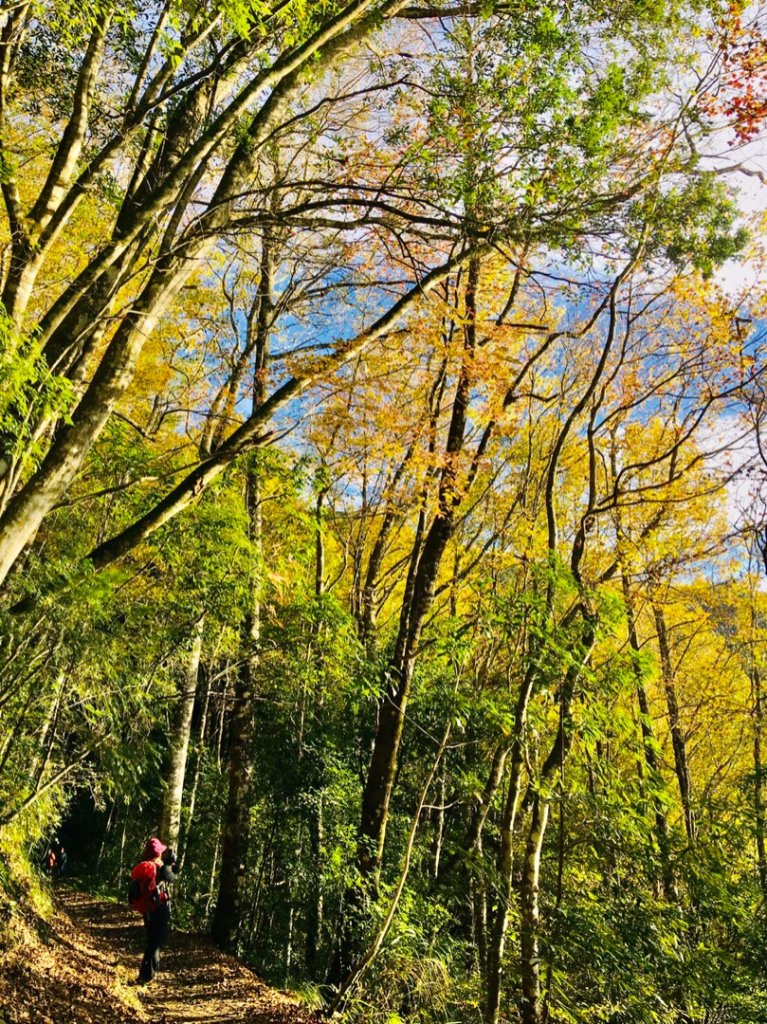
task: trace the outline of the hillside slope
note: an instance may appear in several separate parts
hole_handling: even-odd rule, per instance
[[[143,935],[140,919],[126,908],[65,887],[57,895],[58,912],[45,939],[31,939],[0,959],[0,1024],[224,1024],[235,1021],[244,1024],[311,1024],[317,1019],[289,997],[268,987],[236,959],[221,953],[205,937],[174,933],[163,957],[162,970],[151,985],[139,987],[135,982],[142,951]]]

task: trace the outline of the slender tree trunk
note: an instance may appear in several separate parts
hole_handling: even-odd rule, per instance
[[[500,844],[497,862],[497,890],[494,901],[497,905],[492,925],[487,954],[486,992],[484,1014],[486,1024],[497,1024],[500,1006],[503,960],[511,905],[513,872],[513,849],[515,828],[521,791],[527,714],[536,676],[536,669],[530,666],[521,684],[516,706],[508,785],[500,827]]]
[[[324,866],[323,862],[325,763],[322,747],[314,755],[317,759],[313,783],[314,795],[309,814],[309,842],[311,861],[310,879],[311,883],[306,918],[306,936],[305,949],[306,971],[310,978],[316,977],[324,914]],[[325,560],[324,527],[322,508],[326,490],[321,490],[317,497],[315,513],[316,520],[315,563],[315,600],[320,601],[325,590]],[[312,729],[321,733],[324,699],[322,676],[322,657],[318,652],[317,659],[318,677],[315,688]],[[318,631],[324,628],[320,623]]]
[[[510,749],[508,742],[496,746],[487,780],[481,796],[474,809],[465,839],[460,848],[446,860],[439,873],[439,883],[445,883],[460,862],[479,850],[482,832],[493,800],[500,786]]]
[[[554,926],[551,944],[552,949],[547,959],[545,990],[543,994],[542,1018],[543,1024],[548,1024],[550,1017],[550,1012],[554,966],[554,940],[559,936],[560,914],[564,891],[565,842],[566,837],[564,771],[560,775],[559,792],[559,819],[557,861],[557,878],[554,911]]]
[[[315,978],[317,974],[318,959],[324,919],[323,863],[324,823],[324,797],[321,789],[316,796],[316,806],[310,822],[310,848],[312,860],[311,874],[314,882],[307,913],[306,959],[307,972],[310,978]]]
[[[213,897],[221,847],[221,834],[220,823],[216,822],[216,838],[210,872],[204,918],[206,923],[210,918],[210,910]]]
[[[228,663],[223,683],[222,691],[217,700],[218,706],[216,710],[217,716],[213,745],[215,761],[217,772],[221,773],[223,738],[226,728],[227,712],[231,691],[231,667]]]
[[[118,872],[118,883],[122,886],[124,868],[126,839],[128,821],[130,812],[130,799],[125,804],[125,812],[123,820],[120,843],[120,852]]]
[[[760,886],[765,903],[767,903],[767,816],[765,810],[764,774],[765,770],[762,752],[762,743],[764,732],[764,709],[761,674],[754,663],[750,672],[752,686],[754,734],[753,745],[754,769],[754,805],[755,829]]]
[[[379,953],[393,923],[409,873],[416,836],[427,795],[440,764],[449,740],[452,727],[452,716],[448,721],[432,764],[420,792],[415,812],[411,824],[400,869],[399,877],[391,898],[386,916],[365,953],[354,966],[342,983],[329,1011],[330,1015],[342,1006],[351,990]]]
[[[205,743],[210,707],[211,685],[208,678],[205,685],[205,696],[201,714],[195,752],[195,765],[192,783],[190,790],[188,810],[184,824],[183,841],[179,843],[180,848],[178,864],[180,870],[183,866],[189,844],[189,839],[193,830],[197,794],[205,749]]]
[[[181,822],[181,812],[189,746],[197,687],[204,628],[204,615],[196,624],[188,660],[179,694],[180,701],[177,711],[170,746],[170,764],[167,777],[161,820],[161,834],[169,846],[177,848]]]
[[[677,781],[682,805],[686,832],[689,843],[693,846],[696,836],[696,828],[694,811],[692,805],[692,795],[685,737],[681,724],[665,616],[663,609],[659,604],[653,602],[653,612],[656,626],[663,682],[665,690]]]
[[[439,876],[440,864],[443,847],[445,827],[445,814],[446,792],[445,775],[444,770],[440,774],[438,799],[439,803],[435,812],[435,832],[433,842],[433,865],[432,872],[435,879]]]
[[[473,889],[473,901],[476,935],[476,943],[478,962],[478,970],[481,977],[486,975],[488,964],[488,926],[489,912],[488,903],[488,888],[485,873],[481,872],[477,874]],[[481,860],[482,854],[482,835],[480,834],[477,842],[476,849]]]
[[[263,880],[268,859],[271,855],[277,824],[275,820],[270,831],[265,847],[261,852],[259,867],[251,897],[251,904],[248,922],[248,932],[251,938],[258,934],[258,918],[260,907],[260,900],[263,889]]]
[[[285,953],[285,967],[284,984],[287,988],[292,966],[293,937],[295,913],[295,907],[291,899],[289,914],[287,939]]]
[[[65,673],[60,671],[56,685],[56,697],[52,704],[46,717],[41,731],[37,750],[34,755],[30,771],[30,781],[35,789],[39,786],[46,768],[50,759],[66,677]]]
[[[485,1024],[497,1024],[500,1005],[503,959],[513,885],[513,843],[516,819],[519,809],[524,751],[526,716],[532,692],[539,669],[533,659],[521,686],[516,710],[509,784],[501,828],[501,846],[498,858],[498,890],[496,898],[498,904],[488,956],[485,1011]],[[544,804],[540,789],[557,771],[561,771],[573,741],[571,709],[575,688],[584,666],[590,657],[596,636],[597,618],[584,602],[580,607],[583,618],[579,659],[571,664],[560,687],[560,722],[554,743],[541,769],[536,792],[529,790],[523,807],[531,807],[532,815],[525,862],[528,889],[522,900],[523,922],[526,914],[524,899],[528,900],[527,909],[528,921],[536,925],[531,936],[537,935],[537,874],[530,872],[530,857],[539,858],[548,816],[548,803]],[[538,997],[530,1003],[529,996],[540,983],[529,972],[528,1011],[540,1014],[541,1009]],[[523,937],[523,956],[537,954],[537,940]],[[530,879],[535,879],[536,889],[530,888]]]
[[[662,784],[657,741],[652,724],[648,697],[640,664],[637,657],[640,652],[633,599],[627,576],[623,572],[622,582],[627,618],[629,644],[634,658],[634,671],[646,770],[651,789],[655,789]],[[670,839],[667,818],[661,802],[656,796],[651,801],[653,806],[657,846],[660,859],[662,885],[665,898],[670,902],[675,902],[678,897],[670,853]]]
[[[521,981],[522,995],[520,1007],[522,1024],[540,1024],[542,1013],[542,997],[540,979],[539,929],[540,923],[539,892],[541,853],[549,815],[549,801],[538,793],[534,798],[521,882],[521,928],[520,935],[521,957]]]
[[[462,482],[458,478],[457,457],[464,444],[471,392],[476,341],[476,296],[479,277],[479,257],[473,257],[469,263],[468,281],[465,292],[466,314],[463,355],[456,386],[445,449],[446,461],[440,476],[437,511],[421,547],[421,528],[425,520],[422,508],[402,602],[396,643],[386,673],[388,694],[377,706],[377,718],[372,752],[363,790],[357,859],[361,884],[347,891],[340,945],[328,979],[334,985],[348,978],[359,956],[369,901],[376,895],[405,718],[422,629],[433,603],[435,586],[442,559],[455,526],[456,513],[461,501]]]
[[[224,823],[218,896],[211,931],[214,940],[221,948],[236,952],[240,924],[243,919],[250,834],[250,805],[253,770],[252,758],[255,735],[255,706],[261,621],[259,583],[254,578],[251,582],[250,607],[243,622],[242,635],[244,656],[237,672],[229,737],[228,762],[228,796]],[[247,500],[249,512],[251,540],[258,565],[256,571],[260,573],[260,554],[262,534],[259,469],[251,463],[247,476]]]
[[[98,874],[103,858],[108,839],[112,828],[117,806],[117,802],[113,802],[108,815],[101,844],[100,845],[96,863],[96,874]]]
[[[463,446],[473,379],[473,366],[476,343],[476,296],[479,279],[479,258],[470,260],[465,298],[466,318],[464,356],[456,388],[446,448],[448,461],[440,482],[439,509],[428,532],[413,575],[412,586],[403,603],[397,642],[389,668],[390,678],[395,681],[393,694],[380,705],[377,730],[362,802],[359,866],[363,877],[376,880],[381,862],[404,719],[412,681],[417,649],[425,619],[432,606],[436,581],[444,554],[455,527],[455,516],[460,500],[455,459]]]

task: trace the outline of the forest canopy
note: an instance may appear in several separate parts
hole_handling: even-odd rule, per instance
[[[752,1024],[767,1020],[767,773],[763,743],[767,626],[767,496],[764,218],[765,14],[745,3],[671,0],[536,3],[494,0],[164,0],[10,0],[0,11],[0,887],[8,897],[29,888],[42,846],[58,831],[80,884],[124,900],[127,873],[150,834],[179,848],[178,924],[197,929],[312,1005],[361,1024],[608,1022],[612,1024]]]

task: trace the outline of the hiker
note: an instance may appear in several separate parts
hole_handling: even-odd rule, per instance
[[[54,839],[54,843],[49,843],[46,848],[42,861],[42,865],[44,873],[51,878],[53,878],[57,863],[57,859],[54,845],[56,841]]]
[[[56,868],[56,878],[59,879],[64,875],[68,859],[67,853],[63,844],[59,848],[57,865]]]
[[[143,913],[147,943],[138,978],[139,983],[146,984],[153,980],[160,963],[160,950],[167,940],[170,917],[170,889],[177,876],[174,870],[176,860],[174,851],[170,850],[156,837],[149,839],[144,849],[141,862],[132,870],[131,906]]]

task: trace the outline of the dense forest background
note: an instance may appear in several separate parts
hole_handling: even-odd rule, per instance
[[[739,2],[411,0],[165,0],[17,0],[0,7],[0,638],[0,873],[5,941],[12,941],[14,910],[35,899],[34,867],[46,842],[58,834],[80,885],[120,898],[146,836],[159,832],[181,855],[176,925],[205,930],[268,978],[358,1022],[750,1024],[767,1020],[767,738],[767,495],[764,232],[757,201],[767,72],[764,14]]]

